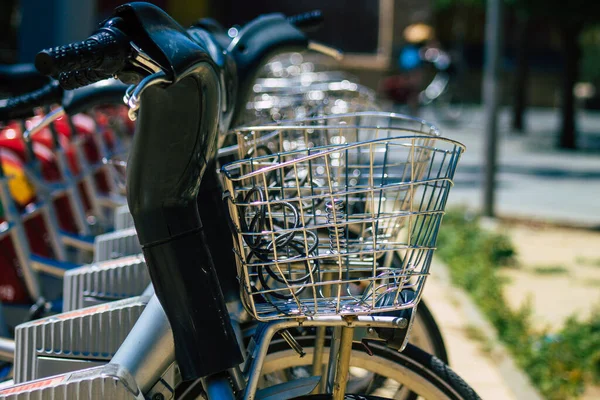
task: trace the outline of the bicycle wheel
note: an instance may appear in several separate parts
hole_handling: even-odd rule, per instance
[[[421,397],[429,400],[438,399],[480,399],[475,391],[439,359],[410,344],[406,348],[403,352],[398,352],[383,345],[375,344],[369,346],[374,355],[369,355],[361,343],[354,343],[350,363],[350,378],[348,382],[347,391],[361,396],[365,399],[394,399],[413,400]],[[292,380],[311,376],[314,336],[305,336],[296,338],[307,354],[302,358],[283,340],[274,341],[269,348],[269,353],[263,366],[260,389]],[[329,339],[326,339],[323,360],[327,363]],[[328,396],[306,396],[302,399],[326,399]]]
[[[431,312],[422,299],[417,307],[414,321],[409,338],[409,343],[417,347],[430,354],[434,355],[438,358],[445,364],[450,364],[449,361],[447,351],[439,328]]]
[[[434,355],[444,363],[449,364],[448,356],[441,332],[431,312],[427,306],[424,300],[421,300],[417,307],[415,316],[409,339],[410,343],[428,353]],[[399,254],[395,253],[392,260],[391,268],[402,269],[403,262]]]

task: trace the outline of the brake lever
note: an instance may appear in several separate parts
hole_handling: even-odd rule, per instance
[[[337,61],[343,60],[344,56],[343,52],[333,47],[314,41],[310,40],[308,43],[308,49],[333,58]]]
[[[123,98],[125,104],[129,107],[128,116],[132,122],[137,119],[137,113],[140,106],[141,98],[142,93],[148,88],[157,84],[163,84],[161,83],[169,84],[173,83],[172,80],[168,79],[164,70],[162,69],[157,72],[144,78],[136,85],[129,86]]]
[[[129,62],[133,66],[141,69],[148,73],[153,74],[160,72],[162,69],[160,65],[152,59],[152,58],[133,42],[130,42],[131,50],[131,54]]]

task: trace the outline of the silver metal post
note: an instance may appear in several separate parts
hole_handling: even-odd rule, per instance
[[[94,172],[86,158],[83,151],[82,145],[83,143],[77,139],[75,141],[76,156],[80,166],[80,178],[88,195],[93,215],[96,218],[103,228],[106,227],[106,219],[98,200],[99,196],[95,180]]]
[[[54,206],[47,201],[53,201],[49,198],[46,199],[42,199],[43,204],[40,205],[40,211],[46,227],[47,227],[49,239],[55,258],[60,261],[65,261],[67,258],[64,244],[60,237],[60,228],[58,220],[55,213],[49,208]]]
[[[483,201],[483,214],[488,217],[494,217],[495,200],[494,195],[496,183],[495,181],[497,157],[498,126],[497,119],[499,100],[499,77],[501,50],[502,20],[502,0],[487,0],[486,17],[485,44],[485,62],[482,97],[484,102],[484,113],[486,140],[485,149],[485,175]]]
[[[74,214],[74,218],[80,234],[87,235],[91,235],[91,231],[89,226],[87,223],[87,217],[84,205],[79,190],[77,183],[73,178],[68,166],[64,149],[60,148],[55,150],[58,166],[64,181],[66,182],[67,189],[66,190],[68,198]]]
[[[344,326],[341,329],[340,345],[337,359],[335,363],[336,366],[335,371],[335,378],[332,393],[332,400],[344,400],[349,373],[349,367],[352,349],[352,345],[354,329],[353,327]]]
[[[134,378],[143,393],[147,393],[161,377],[162,373],[175,361],[175,351],[173,337],[169,322],[155,294],[153,295],[135,325],[111,361],[127,369]]]
[[[313,354],[313,376],[321,376],[321,380],[314,392],[314,394],[318,394],[323,391],[325,381],[327,381],[323,375],[323,359],[324,345],[326,333],[326,327],[317,327],[316,330],[315,346]]]
[[[15,348],[15,344],[14,340],[7,339],[3,338],[0,338],[0,360],[2,361],[9,362],[13,362],[14,360]]]
[[[326,393],[332,393],[334,386],[335,379],[336,375],[336,361],[340,348],[342,332],[342,326],[334,327],[331,340],[328,366],[326,378],[324,384],[324,388]]]
[[[17,209],[11,196],[8,184],[8,178],[2,173],[0,180],[0,201],[4,208],[5,217],[10,225],[10,235],[12,239],[18,262],[22,272],[24,282],[30,296],[36,301],[41,297],[41,290],[37,273],[34,271],[29,262],[31,253],[27,237],[19,211]]]

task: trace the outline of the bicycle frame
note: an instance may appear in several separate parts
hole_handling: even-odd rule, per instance
[[[124,367],[129,371],[143,393],[150,397],[157,393],[162,393],[168,389],[160,379],[163,374],[175,360],[175,348],[168,320],[157,298],[153,296],[134,327],[113,358],[110,362]],[[246,359],[242,365],[242,373],[246,384],[243,390],[243,398],[249,400],[255,399],[262,367],[268,352],[269,345],[276,334],[287,329],[299,327],[307,328],[330,327],[339,327],[346,330],[346,336],[342,339],[341,348],[349,350],[352,341],[370,337],[377,341],[377,337],[369,333],[369,328],[405,328],[411,325],[405,318],[386,316],[364,316],[345,318],[341,316],[296,319],[270,322],[263,325],[249,346]],[[290,392],[289,398],[309,393],[314,390],[319,381],[312,380],[296,383],[294,393]],[[209,379],[205,381],[207,393],[220,393],[218,400],[225,390],[223,381]],[[342,380],[344,363],[340,362],[335,368],[343,368],[336,375]],[[365,328],[365,332],[354,332],[358,328]],[[231,385],[227,383],[228,389],[231,393]],[[341,380],[335,383],[341,386]],[[229,374],[236,374],[233,370]]]

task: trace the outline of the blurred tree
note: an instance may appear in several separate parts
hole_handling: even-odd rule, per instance
[[[590,96],[594,96],[597,98],[598,91],[596,88],[600,89],[600,68],[597,67],[600,65],[600,23],[587,28],[582,34],[580,40],[583,54],[582,57],[581,80],[585,82],[591,82],[595,87],[594,93],[590,93]]]
[[[513,126],[518,130],[523,130],[523,114],[526,107],[527,91],[529,35],[532,18],[546,21],[550,25],[554,25],[561,38],[563,50],[563,66],[561,88],[561,126],[558,146],[573,150],[576,146],[576,132],[574,87],[578,80],[580,72],[580,63],[582,54],[579,38],[584,29],[600,22],[600,0],[504,0],[514,10],[518,19],[517,64],[515,78],[515,96],[513,104]],[[485,0],[435,0],[434,5],[439,8],[461,5],[483,5]]]
[[[524,122],[524,115],[527,104],[527,92],[529,77],[529,67],[528,56],[530,48],[529,43],[531,20],[530,10],[517,4],[515,5],[516,21],[517,21],[516,34],[517,39],[516,46],[516,61],[514,85],[513,115],[512,122],[513,129],[517,132],[524,133],[525,129]]]
[[[600,2],[596,0],[513,0],[532,14],[539,18],[555,24],[561,37],[563,49],[563,66],[561,90],[561,127],[559,143],[560,148],[572,149],[576,148],[576,135],[575,102],[574,87],[580,77],[580,64],[582,53],[579,38],[584,29],[600,21]]]

